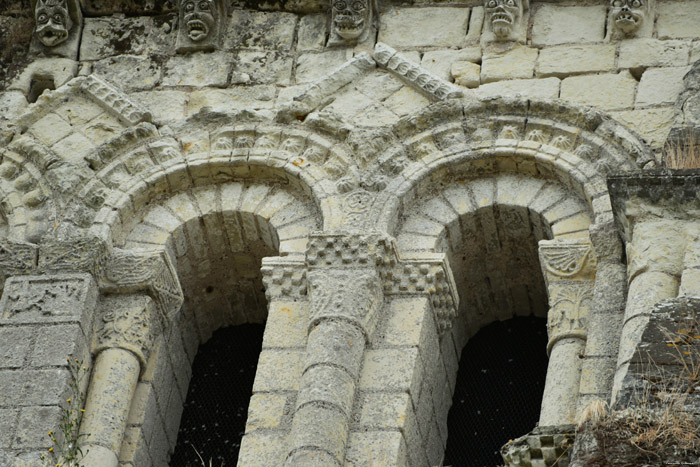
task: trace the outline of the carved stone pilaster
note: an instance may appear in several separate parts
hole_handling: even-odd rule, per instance
[[[146,292],[153,298],[164,319],[169,320],[180,308],[184,300],[184,296],[175,270],[167,255],[164,251],[142,251],[136,252],[125,250],[114,249],[105,266],[105,273],[100,280],[100,287],[102,291],[112,293],[129,293]]]
[[[30,50],[35,55],[65,57],[73,60],[77,59],[83,20],[79,0],[32,0],[35,18],[35,28]]]
[[[155,302],[148,295],[112,295],[104,298],[101,305],[101,317],[98,324],[96,353],[109,348],[120,348],[131,352],[136,355],[140,362],[142,370],[146,367],[155,336],[161,326],[157,315]]]
[[[587,331],[589,313],[593,296],[595,274],[597,262],[589,241],[585,240],[574,240],[568,241],[553,240],[539,242],[539,253],[541,266],[549,292],[548,332],[549,336],[548,353],[557,341],[569,337],[573,337],[585,340]]]

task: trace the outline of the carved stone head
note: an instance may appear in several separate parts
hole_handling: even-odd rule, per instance
[[[650,0],[610,0],[609,28],[614,29],[615,34],[612,35],[622,37],[635,35],[642,27],[648,19],[650,7]]]
[[[35,11],[35,17],[36,25],[35,34],[43,45],[47,47],[54,47],[66,41],[73,24],[69,11],[67,0],[37,0]]]
[[[340,43],[361,41],[366,37],[371,25],[372,17],[372,0],[333,0],[332,4],[331,27],[332,34],[330,43]]]
[[[222,33],[224,33],[227,16],[227,12],[224,0],[180,0],[179,17],[178,52],[201,50],[213,50],[219,47]]]
[[[518,40],[524,13],[528,6],[526,0],[485,0],[484,5],[486,17],[490,29],[494,36],[494,40],[499,41],[511,41]]]

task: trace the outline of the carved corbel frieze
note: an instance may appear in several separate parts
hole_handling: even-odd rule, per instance
[[[527,36],[527,31],[529,8],[529,0],[484,0],[484,7],[485,16],[484,29],[482,35],[482,43],[486,44],[497,42],[516,42],[525,43]]]
[[[99,78],[94,75],[90,75],[80,82],[80,90],[95,102],[127,125],[135,125],[142,122],[150,122],[152,117],[148,111],[133,101],[122,92],[118,90],[110,84]]]
[[[654,10],[655,4],[654,0],[610,0],[610,7],[608,17],[607,31],[608,31],[607,39],[619,39],[635,37],[651,37],[654,20]]]
[[[77,60],[83,20],[79,0],[31,0],[35,18],[35,28],[31,43],[30,50],[34,55],[60,57]]]
[[[368,38],[373,27],[373,21],[375,16],[373,0],[334,0],[331,5],[331,31],[328,43],[329,46],[338,45],[349,45],[364,41]]]
[[[100,281],[100,287],[103,292],[125,294],[140,292],[147,292],[154,300],[163,317],[167,321],[179,310],[185,299],[175,269],[164,251],[141,251],[137,252],[115,249],[107,262],[104,275]]]
[[[94,353],[98,353],[104,349],[119,348],[132,352],[139,360],[143,370],[146,366],[155,337],[160,329],[156,303],[148,295],[112,295],[103,298],[101,305],[101,314],[97,332],[97,346]]]
[[[548,353],[557,341],[569,337],[586,339],[590,308],[592,303],[597,260],[588,240],[544,240],[539,242],[539,254],[541,266],[548,289],[549,296],[548,331],[549,338],[548,347]]]
[[[186,53],[200,51],[211,51],[219,49],[226,31],[228,15],[228,2],[221,0],[179,0],[179,25],[176,52],[181,53]]]

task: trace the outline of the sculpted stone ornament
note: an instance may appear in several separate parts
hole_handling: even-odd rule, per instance
[[[177,53],[184,53],[198,51],[212,51],[220,47],[222,37],[226,30],[226,22],[228,15],[227,4],[222,0],[181,0],[179,8],[179,29],[177,43]]]
[[[529,8],[529,0],[485,0],[484,5],[486,18],[484,34],[483,37],[486,42],[523,42],[525,39],[525,30],[527,26],[526,16],[526,12]]]
[[[82,23],[82,14],[77,0],[34,0],[35,28],[34,35],[32,39],[31,50],[35,55],[41,55],[58,56],[73,59],[77,58],[78,48]]]
[[[331,35],[329,41],[329,45],[338,45],[361,42],[368,37],[373,17],[373,0],[336,0],[332,2],[331,25]]]
[[[653,18],[651,18],[651,6],[653,0],[611,0],[608,21],[609,38],[616,39],[641,35],[646,36],[651,32],[650,27],[644,27],[653,22]],[[649,29],[643,35],[639,32]]]

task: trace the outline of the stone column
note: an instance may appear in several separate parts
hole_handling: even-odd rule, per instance
[[[289,452],[285,466],[342,466],[345,458],[350,418],[364,349],[375,328],[378,314],[383,302],[383,292],[377,265],[382,263],[388,245],[387,241],[377,236],[333,234],[315,234],[311,236],[306,260],[311,306],[306,357],[292,425]]]
[[[539,247],[540,262],[548,289],[549,300],[548,327],[549,342],[547,347],[549,362],[539,422],[540,426],[564,425],[573,423],[578,398],[582,359],[585,347],[589,315],[593,295],[596,266],[596,260],[589,241],[585,240],[554,240],[540,242]]]
[[[146,366],[153,340],[159,326],[153,300],[147,295],[120,295],[104,297],[101,306],[101,320],[97,334],[98,343],[95,351],[97,355],[94,366],[85,406],[85,413],[81,428],[81,433],[87,435],[87,445],[82,449],[88,452],[82,461],[83,464],[104,467],[116,467],[126,427],[127,418],[140,373]]]

